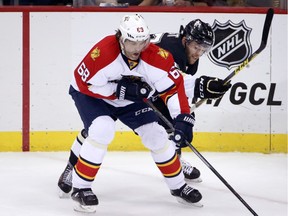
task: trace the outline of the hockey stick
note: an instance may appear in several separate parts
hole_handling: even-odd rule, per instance
[[[254,216],[258,216],[257,214],[245,201],[232,187],[217,171],[202,155],[192,144],[187,141],[186,140],[186,145],[197,155],[212,172],[219,178],[222,182],[244,205]],[[148,106],[154,110],[154,111],[163,122],[168,126],[170,131],[172,132],[176,131],[175,130],[171,122],[156,108],[150,100],[144,100],[144,101]]]
[[[226,84],[236,75],[248,65],[257,55],[263,51],[267,44],[268,34],[269,36],[269,31],[273,17],[274,13],[274,10],[271,8],[269,8],[266,14],[266,16],[262,33],[262,37],[261,42],[259,48],[246,59],[233,71],[224,79],[224,84]],[[198,101],[190,108],[191,113],[192,112],[201,105],[208,100],[206,99],[202,99]]]

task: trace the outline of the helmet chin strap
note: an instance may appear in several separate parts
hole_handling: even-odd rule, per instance
[[[124,37],[120,37],[119,42],[122,54],[126,56],[125,52],[124,49],[125,51],[124,46],[124,41],[122,40],[126,40],[122,38]]]
[[[184,35],[181,39],[181,42],[185,50],[186,49],[186,45],[187,41],[186,43],[186,38],[183,37],[185,37]]]
[[[121,53],[128,59],[130,59],[126,54],[124,47],[124,41],[125,39],[121,37],[119,40],[120,47],[121,49]]]

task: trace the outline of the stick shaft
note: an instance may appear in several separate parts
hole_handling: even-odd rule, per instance
[[[257,214],[248,204],[234,189],[219,173],[204,157],[192,144],[187,141],[186,142],[187,146],[201,159],[204,163],[220,180],[244,205],[254,216],[257,216]],[[168,126],[171,132],[174,132],[174,128],[171,122],[156,108],[150,100],[146,100],[145,103],[154,110],[154,111],[158,116],[158,117],[162,119],[164,123]]]
[[[270,28],[274,14],[274,11],[271,7],[267,12],[263,28],[261,42],[259,48],[246,59],[233,71],[224,79],[224,83],[226,84],[230,80],[246,67],[256,56],[264,50],[267,44],[268,37]],[[202,99],[198,101],[190,108],[190,111],[192,112],[197,108],[207,101],[207,99]]]

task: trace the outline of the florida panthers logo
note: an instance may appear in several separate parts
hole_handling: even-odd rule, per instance
[[[158,53],[162,58],[167,59],[169,55],[169,54],[165,49],[159,48],[157,55]]]
[[[250,56],[252,52],[252,47],[250,41],[250,34],[252,30],[251,28],[247,27],[244,20],[237,24],[236,24],[229,20],[227,23],[222,24],[215,20],[213,24],[212,28],[215,34],[215,40],[213,48],[210,51],[208,55],[209,59],[215,64],[220,66],[225,67],[229,70],[232,68],[237,66]]]
[[[90,55],[93,60],[94,61],[96,61],[94,60],[100,56],[100,50],[97,46],[91,53]]]

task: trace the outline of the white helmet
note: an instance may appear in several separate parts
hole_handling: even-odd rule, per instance
[[[127,39],[131,40],[132,41],[143,41],[147,40],[150,36],[150,32],[148,27],[145,22],[142,16],[138,14],[133,14],[135,15],[125,15],[122,19],[120,23],[119,29],[121,33],[123,41],[123,42]]]

